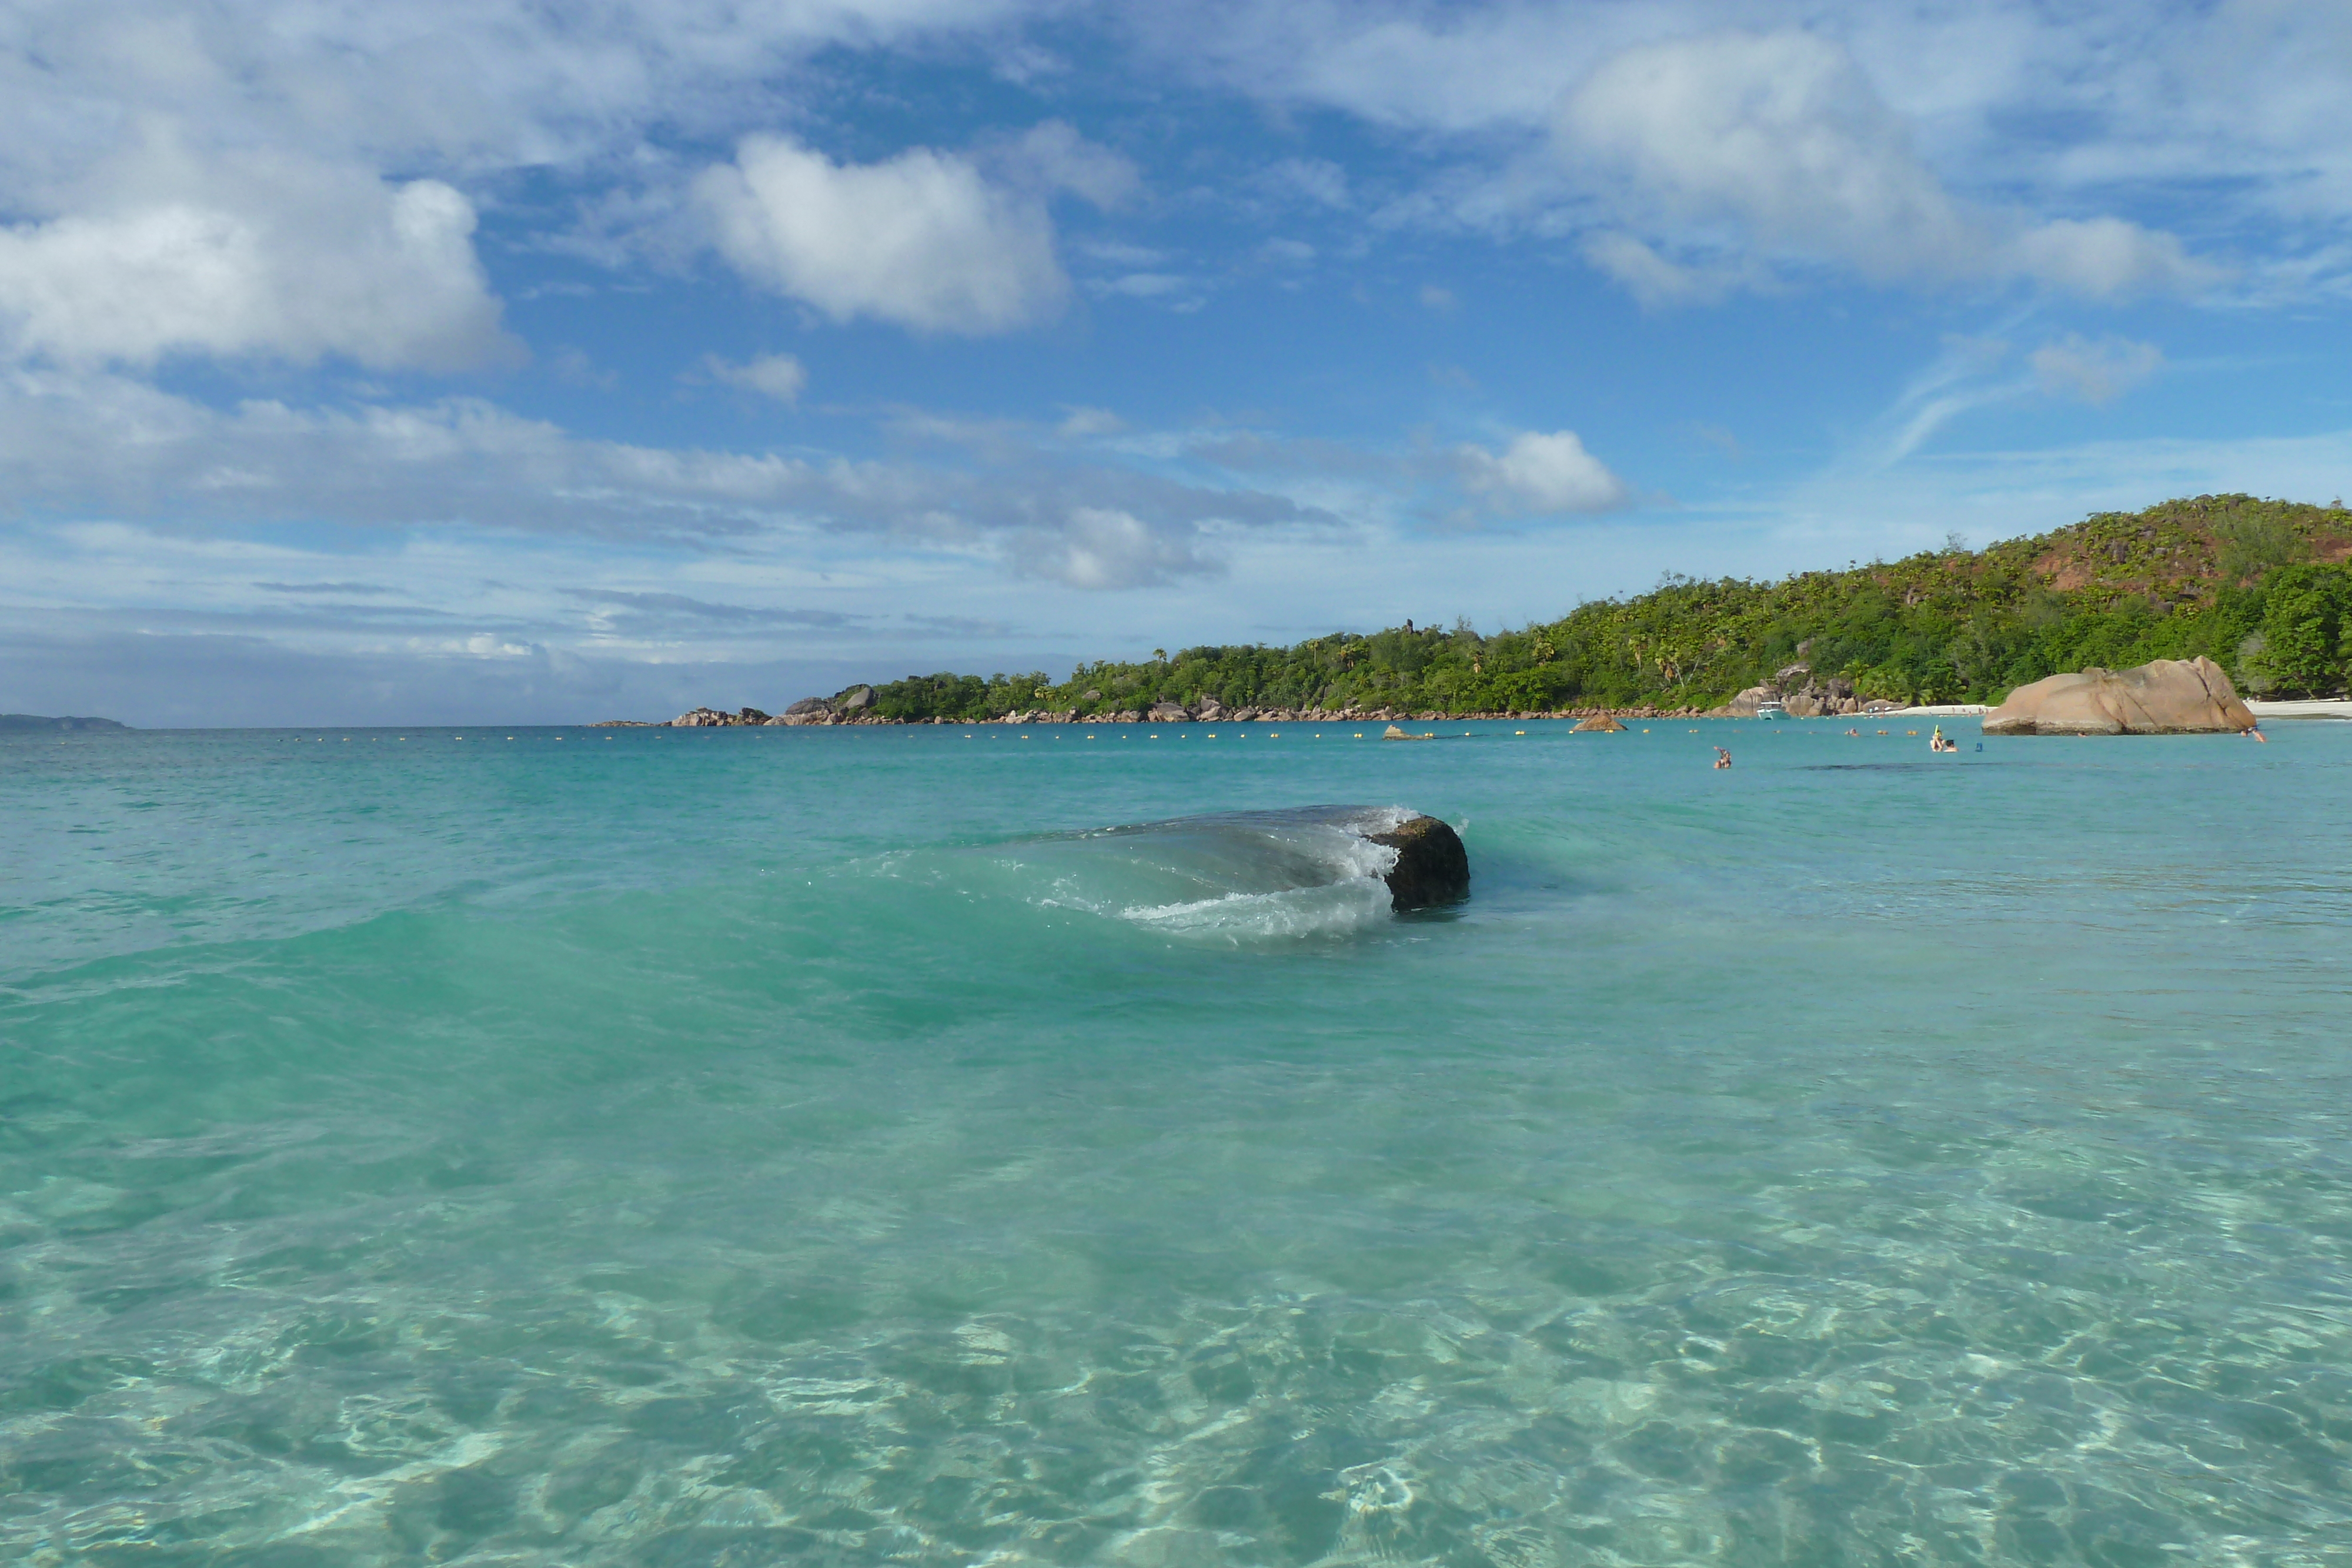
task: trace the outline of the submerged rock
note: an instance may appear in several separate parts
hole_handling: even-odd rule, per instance
[[[1443,821],[1424,815],[1412,817],[1388,831],[1365,835],[1370,841],[1396,850],[1396,863],[1383,877],[1391,894],[1392,909],[1402,911],[1457,903],[1468,897],[1470,875],[1466,852],[1454,830]]]
[[[2201,655],[2190,661],[2159,660],[2119,673],[2096,667],[2056,675],[2018,688],[1983,719],[1983,733],[1989,736],[2228,733],[2251,728],[2256,720],[2237,695],[2225,671]]]

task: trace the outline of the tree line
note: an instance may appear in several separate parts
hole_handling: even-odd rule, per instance
[[[1042,673],[913,676],[875,686],[877,712],[888,718],[974,720],[1039,709],[1097,715],[1167,702],[1291,708],[1384,707],[1452,714],[1589,707],[1715,707],[1793,664],[1852,680],[1860,696],[1907,703],[1994,702],[2017,685],[2093,664],[2119,669],[2157,658],[2211,657],[2250,695],[2335,695],[2352,674],[2352,518],[2340,503],[2326,507],[2233,495],[2175,499],[2137,513],[2101,513],[2061,530],[1969,550],[1956,539],[1938,551],[1766,581],[1668,575],[1648,593],[1582,603],[1559,620],[1484,635],[1470,625],[1333,632],[1289,645],[1201,645],[1141,660],[1084,663],[1061,683]]]

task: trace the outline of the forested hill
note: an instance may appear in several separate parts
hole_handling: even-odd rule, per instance
[[[2135,514],[2103,514],[2045,535],[1764,582],[1669,577],[1649,593],[1582,604],[1559,620],[1484,637],[1468,626],[1332,633],[1291,646],[1199,646],[1144,662],[1084,664],[1063,684],[1040,674],[912,677],[875,687],[884,717],[976,719],[1025,709],[1103,714],[1167,701],[1289,708],[1382,707],[1460,713],[1603,706],[1712,707],[1799,661],[1819,676],[1847,676],[1861,696],[1911,702],[1995,701],[2011,687],[2060,671],[2206,654],[2251,695],[2332,695],[2346,688],[2352,625],[2352,512],[2231,494],[2170,501]]]

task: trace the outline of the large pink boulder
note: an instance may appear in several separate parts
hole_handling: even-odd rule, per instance
[[[2239,732],[2253,726],[2255,718],[2240,698],[2224,671],[2201,655],[2190,661],[2158,660],[2119,673],[2091,666],[2081,672],[2054,675],[2016,689],[1983,719],[1984,735],[2095,735]]]

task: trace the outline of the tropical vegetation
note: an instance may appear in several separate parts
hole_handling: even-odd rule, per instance
[[[1861,696],[1911,703],[1996,701],[2011,687],[2062,671],[2207,655],[2251,695],[2323,695],[2346,690],[2352,651],[2352,512],[2228,494],[2169,501],[2137,513],[2102,513],[2056,531],[1969,550],[1956,539],[1940,550],[1766,582],[1668,575],[1648,593],[1582,603],[1559,620],[1484,635],[1469,625],[1335,632],[1290,645],[1201,645],[1137,662],[1087,662],[1059,683],[1043,674],[914,676],[876,686],[877,710],[888,718],[981,720],[1019,711],[1072,711],[1082,716],[1214,698],[1228,707],[1371,708],[1454,713],[1640,707],[1706,709],[1801,663],[1816,677],[1845,676]]]

